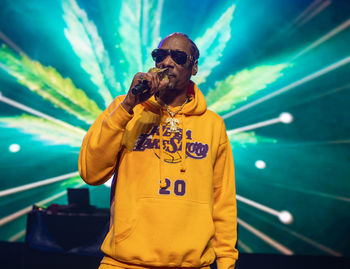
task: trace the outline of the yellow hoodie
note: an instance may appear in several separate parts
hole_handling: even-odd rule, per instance
[[[165,108],[160,106],[153,97],[134,108],[134,114],[130,115],[120,104],[125,96],[117,97],[112,103],[98,118],[90,128],[84,139],[79,158],[79,168],[81,177],[89,184],[94,185],[104,184],[114,173],[114,181],[112,188],[111,222],[109,231],[101,248],[105,255],[102,264],[130,268],[171,267],[207,267],[217,258],[218,269],[233,268],[238,256],[235,246],[237,238],[236,227],[236,207],[233,159],[230,145],[222,117],[207,109],[204,96],[195,84],[191,84],[190,99],[175,117],[178,121],[179,132],[171,133],[166,123],[170,116]]]

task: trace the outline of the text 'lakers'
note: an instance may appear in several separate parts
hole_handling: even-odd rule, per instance
[[[182,151],[182,129],[179,128],[179,132],[173,133],[168,126],[162,126],[163,144],[162,148],[166,153],[171,154],[175,154]],[[160,149],[159,126],[154,126],[149,133],[145,134],[141,134],[138,138],[134,146],[133,151],[144,151],[148,149]],[[192,141],[192,130],[186,130],[186,156],[193,159],[203,159],[207,156],[209,149],[208,144],[204,144],[200,142]],[[181,160],[173,161],[174,162],[178,162]]]

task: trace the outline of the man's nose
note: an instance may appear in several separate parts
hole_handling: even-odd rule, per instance
[[[174,67],[175,64],[173,60],[170,55],[167,55],[165,59],[160,63],[161,67],[161,68],[165,68]]]

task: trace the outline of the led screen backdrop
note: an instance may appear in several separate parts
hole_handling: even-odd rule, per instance
[[[193,78],[206,96],[208,107],[221,115],[225,120],[235,159],[239,232],[238,249],[243,252],[295,254],[350,255],[349,213],[350,209],[350,145],[350,93],[350,5],[348,1],[324,0],[298,0],[184,1],[128,0],[124,1],[62,0],[49,1],[41,0],[0,0],[0,178],[0,241],[24,241],[26,215],[34,203],[44,206],[67,203],[66,191],[68,187],[87,187],[79,177],[77,171],[77,161],[82,138],[94,120],[117,95],[124,94],[136,72],[148,70],[153,64],[149,55],[161,38],[173,32],[186,32],[200,48],[199,74]],[[107,184],[97,187],[89,187],[93,206],[108,208],[110,190]]]

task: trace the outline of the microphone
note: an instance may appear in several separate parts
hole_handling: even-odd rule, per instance
[[[132,92],[135,95],[143,94],[149,91],[150,89],[148,85],[148,81],[144,79],[140,80],[138,84],[133,87]]]
[[[138,95],[147,93],[150,89],[150,88],[146,79],[140,79],[137,85],[136,85],[132,88],[132,92],[134,95]],[[161,80],[166,79],[167,79],[168,70],[170,69],[166,68],[162,68],[162,69],[155,67],[153,67],[147,72],[152,73],[157,73],[158,76]]]

